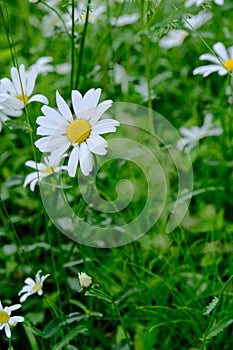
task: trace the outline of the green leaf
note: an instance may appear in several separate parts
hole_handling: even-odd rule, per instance
[[[227,321],[223,320],[214,325],[210,330],[210,331],[206,338],[208,340],[215,336],[216,336],[227,327],[231,325],[233,323],[233,319],[228,319]]]
[[[214,297],[212,301],[210,302],[208,306],[206,306],[202,313],[204,315],[210,314],[211,311],[215,308],[219,301],[219,298],[218,297]]]
[[[64,337],[62,341],[55,345],[52,349],[53,350],[60,350],[64,349],[64,346],[68,345],[71,340],[75,338],[78,334],[87,334],[88,330],[86,326],[82,325],[81,325],[77,327],[70,332],[69,332],[67,336]]]
[[[105,293],[100,290],[96,289],[92,289],[94,288],[90,289],[90,290],[85,292],[85,296],[90,296],[100,299],[109,303],[112,304],[113,302],[112,298]]]
[[[44,331],[44,335],[43,338],[47,339],[47,338],[51,337],[55,334],[57,333],[60,328],[61,324],[61,318],[58,318],[54,319],[48,323],[45,327],[43,333]]]

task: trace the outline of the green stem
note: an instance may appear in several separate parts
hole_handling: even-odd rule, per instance
[[[115,302],[113,303],[118,314],[119,320],[123,329],[126,341],[127,341],[128,346],[129,350],[131,349],[130,339],[129,339],[126,329],[125,323],[123,319],[119,308],[117,303]]]
[[[87,31],[88,23],[88,19],[90,10],[91,0],[88,0],[88,2],[87,6],[85,22],[83,31],[80,45],[79,58],[78,64],[77,77],[76,75],[75,89],[77,89],[79,85],[79,82],[81,74],[82,66],[83,56],[85,40]]]
[[[74,15],[75,13],[74,9],[75,5],[74,0],[72,0],[72,33],[71,50],[71,68],[70,85],[70,90],[73,90],[73,80],[74,72],[75,54],[75,44],[74,42],[75,38],[74,33],[75,35],[75,19]]]

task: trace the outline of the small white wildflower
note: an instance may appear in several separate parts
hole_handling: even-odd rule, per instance
[[[28,297],[36,293],[40,296],[43,294],[43,284],[46,278],[50,276],[50,274],[44,275],[45,276],[40,276],[40,274],[42,271],[43,270],[39,270],[36,274],[35,280],[34,280],[31,278],[26,278],[25,280],[25,284],[26,284],[18,294],[19,296],[22,294],[23,294],[20,298],[20,302],[24,302]]]
[[[79,282],[82,289],[83,288],[87,288],[91,286],[92,282],[92,278],[85,273],[86,272],[80,272],[82,273],[78,273]]]
[[[22,63],[18,69],[14,67],[11,68],[11,75],[12,81],[7,78],[2,78],[1,83],[8,94],[10,94],[15,104],[19,103],[21,109],[30,103],[35,101],[43,103],[48,105],[48,99],[44,95],[38,94],[31,96],[34,89],[36,80],[38,73],[37,67],[32,68],[27,75],[25,67]]]
[[[18,316],[12,316],[11,318],[11,312],[20,308],[21,306],[21,304],[17,304],[7,307],[3,307],[0,300],[0,330],[1,330],[5,329],[5,333],[8,338],[12,337],[11,336],[11,331],[10,327],[19,322],[23,322],[24,321],[24,317]]]
[[[219,126],[214,125],[212,122],[213,116],[209,113],[205,115],[204,124],[200,127],[194,126],[189,129],[184,127],[180,127],[180,132],[183,137],[177,143],[177,149],[180,151],[185,150],[186,153],[189,153],[198,143],[202,138],[209,136],[218,136],[222,134],[223,132],[222,128]]]
[[[46,157],[44,157],[44,163],[37,163],[34,161],[30,160],[25,163],[25,165],[31,168],[37,170],[33,172],[26,176],[23,187],[26,187],[29,183],[31,191],[34,191],[36,184],[42,179],[51,175],[55,173],[57,173],[63,170],[67,170],[67,166],[59,166],[61,159],[54,159],[54,157],[50,156]]]
[[[212,62],[212,64],[201,66],[194,69],[193,74],[195,75],[200,74],[204,76],[202,77],[206,77],[209,75],[214,72],[218,72],[219,75],[222,76],[226,75],[229,71],[233,71],[233,46],[232,46],[227,49],[225,47],[222,42],[217,42],[217,43],[213,45],[213,49],[216,54],[216,56],[212,54],[206,53],[208,54],[203,54],[198,58],[201,60],[207,60],[211,62]]]

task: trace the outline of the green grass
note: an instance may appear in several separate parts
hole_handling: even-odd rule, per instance
[[[33,193],[22,185],[29,170],[25,165],[26,161],[35,157],[40,162],[41,154],[31,143],[36,140],[36,118],[41,115],[41,103],[33,102],[20,118],[12,118],[4,125],[1,133],[0,176],[1,205],[0,210],[1,225],[0,232],[0,301],[5,306],[19,303],[18,292],[23,288],[25,277],[34,278],[38,269],[51,275],[44,283],[43,296],[34,295],[28,298],[15,313],[24,317],[25,321],[13,328],[10,343],[3,330],[0,334],[0,349],[49,350],[65,349],[70,350],[127,350],[181,350],[229,350],[233,347],[232,332],[232,253],[233,249],[232,236],[233,183],[232,170],[232,77],[230,73],[222,77],[215,73],[206,78],[192,74],[194,68],[206,64],[198,59],[200,55],[208,52],[217,41],[223,42],[226,47],[232,46],[233,6],[229,0],[222,7],[212,4],[213,18],[198,30],[198,35],[189,35],[181,46],[166,50],[158,46],[158,41],[175,22],[176,28],[184,28],[181,19],[186,13],[198,13],[198,7],[185,8],[182,1],[162,0],[160,4],[155,1],[100,1],[106,5],[106,12],[87,26],[84,34],[84,24],[75,24],[69,38],[65,32],[55,32],[51,38],[44,38],[42,31],[43,18],[51,11],[42,0],[40,5],[21,0],[12,2],[1,0],[0,42],[0,78],[10,77],[10,68],[23,62],[27,69],[41,56],[53,56],[52,66],[73,62],[72,74],[60,75],[54,72],[38,76],[34,92],[48,96],[50,106],[55,108],[55,93],[57,89],[69,103],[71,88],[76,88],[83,94],[90,88],[102,88],[101,100],[111,99],[115,102],[132,103],[151,108],[165,117],[178,130],[182,126],[202,125],[206,112],[211,112],[223,129],[222,136],[204,138],[190,153],[194,173],[193,196],[186,215],[182,222],[169,234],[165,232],[170,206],[177,193],[177,175],[174,169],[166,175],[169,182],[169,199],[162,216],[144,236],[133,242],[120,247],[100,249],[79,244],[60,232],[48,216],[42,202],[39,187]],[[114,200],[117,194],[116,182],[126,177],[136,185],[136,194],[129,207],[112,215],[96,211],[82,200],[77,178],[65,180],[70,187],[66,192],[68,198],[72,198],[71,209],[91,224],[112,226],[126,223],[135,218],[144,206],[147,193],[146,178],[132,162],[112,160],[105,164],[97,181],[99,192],[105,200]],[[139,18],[135,24],[112,28],[110,19],[127,13],[139,13]],[[77,274],[82,271],[93,278],[93,287],[80,291]],[[137,140],[142,146],[152,147],[153,143],[147,142],[147,134],[138,132]],[[161,196],[160,180],[155,177],[154,195]],[[157,126],[149,116],[146,122],[150,131]],[[68,1],[61,1],[58,9],[66,13]],[[182,164],[182,172],[187,175],[187,164]],[[123,68],[124,73],[120,82],[118,70]],[[121,127],[119,134],[130,133]],[[77,6],[76,0],[68,3]],[[161,147],[156,141],[155,147]]]

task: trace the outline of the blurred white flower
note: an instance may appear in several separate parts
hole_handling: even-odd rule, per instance
[[[191,7],[193,5],[199,6],[205,3],[207,1],[205,0],[187,0],[185,4],[186,7]],[[213,0],[215,4],[219,5],[220,6],[224,5],[224,0]]]
[[[16,105],[20,106],[19,108],[23,108],[30,103],[35,101],[40,102],[47,104],[48,100],[44,95],[38,94],[31,96],[34,89],[37,76],[38,72],[36,67],[30,69],[28,75],[25,71],[25,67],[22,63],[18,69],[14,67],[11,68],[11,74],[12,82],[10,79],[6,78],[1,79],[1,84],[5,89],[7,93],[11,95],[12,99],[13,106],[16,110]]]
[[[175,47],[181,46],[183,43],[186,37],[190,35],[189,34],[187,31],[180,29],[173,29],[169,31],[167,35],[162,38],[159,42],[159,46],[165,48],[165,49],[169,49]]]
[[[160,40],[159,45],[160,46],[166,49],[169,49],[175,47],[181,46],[186,38],[190,35],[190,31],[193,35],[195,35],[195,31],[203,25],[209,20],[213,17],[213,14],[210,12],[204,11],[200,11],[197,15],[192,15],[187,18],[183,20],[184,24],[184,27],[188,29],[189,31],[182,29],[171,29],[166,36],[165,36]]]
[[[89,23],[93,24],[97,22],[106,11],[106,6],[102,4],[97,6],[92,4],[92,5],[89,12],[88,19],[88,23]],[[80,3],[78,5],[78,15],[79,23],[84,24],[86,19],[86,6],[85,6]]]
[[[2,125],[6,122],[5,121],[9,120],[9,116],[16,117],[18,117],[22,115],[21,105],[20,101],[15,101],[9,94],[5,92],[5,89],[2,89],[2,85],[0,83],[0,133],[2,129]]]
[[[216,56],[212,54],[206,53],[208,54],[203,54],[198,58],[201,60],[207,60],[213,63],[213,64],[206,65],[195,68],[193,72],[194,75],[200,74],[204,77],[206,77],[214,72],[218,72],[219,75],[222,76],[226,75],[228,72],[233,70],[233,46],[232,46],[227,49],[225,47],[222,42],[217,42],[217,43],[213,45],[213,49],[216,54]]]
[[[79,282],[82,289],[83,288],[87,288],[91,286],[92,282],[92,278],[84,272],[80,272],[82,273],[78,273]]]
[[[57,74],[62,75],[69,74],[71,70],[71,64],[69,63],[62,63],[64,64],[59,64],[55,66],[55,71]]]
[[[110,22],[112,26],[116,26],[118,27],[132,24],[137,22],[140,16],[138,15],[140,14],[127,14],[120,16],[116,18],[112,18],[110,21]]]
[[[26,284],[18,294],[19,296],[22,294],[23,294],[20,298],[20,302],[24,302],[28,297],[36,293],[40,296],[43,294],[43,284],[46,278],[50,276],[50,274],[44,275],[45,276],[40,276],[40,274],[42,271],[43,270],[39,270],[36,274],[35,280],[34,280],[31,278],[26,278],[25,280],[25,284]]]
[[[50,156],[46,157],[44,157],[44,163],[37,163],[34,161],[30,160],[25,163],[25,165],[31,168],[37,170],[33,172],[26,176],[23,187],[25,187],[29,184],[30,184],[30,188],[33,192],[37,183],[44,178],[49,176],[55,173],[57,173],[63,170],[67,170],[67,166],[59,166],[61,159],[54,159],[54,157]]]
[[[30,70],[34,69],[36,66],[38,73],[39,74],[45,75],[49,72],[52,72],[56,69],[50,64],[53,60],[54,59],[50,56],[42,56],[44,57],[40,57],[30,68]]]
[[[223,131],[221,127],[217,125],[212,123],[213,115],[209,113],[205,115],[204,124],[200,127],[194,126],[189,129],[184,127],[180,127],[180,132],[183,137],[177,143],[177,149],[180,151],[184,150],[187,154],[188,153],[198,144],[199,140],[208,136],[217,136],[222,135]]]
[[[37,117],[37,123],[40,125],[37,130],[37,135],[41,135],[46,136],[35,142],[36,147],[42,152],[50,152],[55,158],[59,159],[68,149],[72,148],[69,158],[68,165],[68,172],[71,177],[74,177],[79,163],[82,172],[86,177],[92,169],[92,153],[99,155],[106,155],[108,143],[99,135],[111,132],[115,132],[119,122],[112,119],[106,119],[100,120],[103,113],[110,108],[112,104],[112,100],[107,100],[97,105],[101,94],[101,89],[90,89],[83,97],[78,90],[73,90],[71,96],[74,116],[67,104],[58,92],[56,94],[56,99],[58,110],[52,108],[47,106],[43,106],[42,111],[45,116]]]
[[[23,322],[24,321],[24,317],[18,316],[12,316],[11,318],[11,312],[20,308],[21,306],[21,304],[17,304],[7,307],[3,307],[0,300],[0,330],[1,330],[5,329],[5,333],[8,338],[12,337],[11,336],[11,330],[10,328],[19,322]]]

